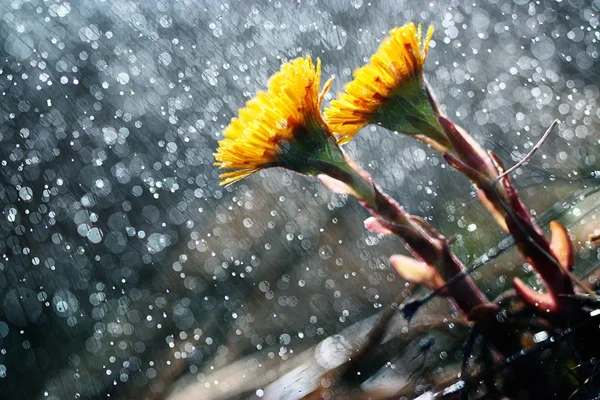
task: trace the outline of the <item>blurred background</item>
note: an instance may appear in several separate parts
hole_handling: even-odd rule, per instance
[[[344,0],[216,1],[182,0],[110,1],[0,0],[0,397],[10,399],[133,399],[262,397],[262,386],[277,381],[284,366],[330,335],[364,324],[399,294],[422,293],[399,279],[386,261],[393,253],[407,253],[399,241],[368,233],[361,224],[368,214],[351,199],[331,193],[315,180],[281,170],[266,170],[227,188],[219,187],[212,156],[225,125],[285,61],[307,54],[322,58],[324,78],[336,76],[326,103],[351,79],[352,71],[365,63],[391,28],[413,21],[436,27],[424,72],[449,116],[510,166],[526,154],[556,117],[560,126],[529,163],[518,170],[515,182],[528,206],[539,215],[552,208],[569,226],[578,250],[577,274],[584,277],[598,261],[597,249],[585,244],[585,237],[600,227],[593,198],[581,205],[577,193],[595,188],[600,162],[598,101],[600,0],[541,1],[512,0],[459,1]],[[448,237],[457,236],[453,247],[467,265],[504,238],[474,197],[472,186],[426,146],[382,129],[367,127],[344,149],[411,213],[422,216]],[[512,276],[521,275],[536,283],[527,266],[510,252],[480,268],[473,276],[491,299],[510,287]],[[444,299],[436,299],[420,312],[421,320],[450,314]],[[224,367],[229,368],[218,380],[210,377]]]

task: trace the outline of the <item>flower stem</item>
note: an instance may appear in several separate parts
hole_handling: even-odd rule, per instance
[[[580,284],[573,274],[561,265],[550,249],[550,245],[533,218],[523,203],[509,178],[509,174],[517,168],[522,162],[505,171],[497,157],[492,153],[487,154],[464,129],[460,128],[445,116],[439,115],[439,120],[452,146],[451,150],[443,156],[453,167],[467,176],[479,189],[478,195],[504,231],[511,234],[515,239],[519,251],[523,259],[530,263],[543,280],[551,300],[542,304],[538,301],[534,301],[535,296],[529,296],[530,304],[545,311],[565,311],[561,305],[560,294],[573,294],[573,283]],[[541,145],[556,124],[556,120],[525,158],[529,158]],[[524,285],[517,283],[518,289],[525,290]],[[523,299],[528,301],[527,296]]]
[[[348,177],[353,179],[343,182],[354,190],[348,193],[365,193],[369,195],[355,196],[360,203],[377,219],[381,220],[396,235],[403,239],[411,253],[417,258],[435,267],[444,279],[448,280],[464,271],[465,267],[451,250],[449,242],[443,235],[436,231],[424,220],[409,214],[394,200],[388,195],[382,192],[380,187],[373,180],[371,176],[354,162],[348,158],[345,168]],[[445,294],[452,298],[458,307],[468,316],[475,308],[492,306],[473,281],[467,274],[463,279],[457,280],[444,289]]]

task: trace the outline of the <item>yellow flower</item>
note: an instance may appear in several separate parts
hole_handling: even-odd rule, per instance
[[[398,28],[392,29],[368,64],[355,71],[353,81],[346,85],[344,93],[331,103],[331,107],[325,110],[325,119],[338,138],[340,144],[350,141],[363,126],[370,123],[376,123],[388,129],[408,134],[424,136],[419,138],[428,142],[432,139],[442,145],[447,143],[437,121],[436,112],[433,108],[433,100],[429,97],[423,75],[423,68],[433,30],[433,26],[429,28],[423,41],[421,26],[415,27],[414,22]]]
[[[223,132],[225,138],[219,142],[219,147],[215,155],[215,165],[223,169],[234,170],[221,175],[221,185],[230,184],[248,176],[261,169],[272,167],[283,167],[299,172],[312,175],[317,174],[323,163],[341,161],[343,157],[334,137],[321,115],[320,108],[323,97],[331,83],[331,78],[325,85],[323,91],[319,93],[320,83],[320,59],[315,67],[311,58],[307,56],[283,64],[279,72],[273,75],[268,83],[268,90],[257,94],[255,98],[251,99]]]

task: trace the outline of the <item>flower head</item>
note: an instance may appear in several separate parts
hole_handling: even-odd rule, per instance
[[[350,141],[363,126],[370,123],[376,123],[386,128],[408,134],[422,135],[445,143],[432,106],[433,101],[428,94],[422,72],[434,27],[429,28],[423,40],[421,26],[410,23],[398,28],[392,29],[368,64],[355,71],[353,81],[346,85],[344,93],[331,103],[331,107],[325,110],[325,117],[332,130],[338,135],[340,144]]]
[[[343,160],[343,155],[336,142],[335,138],[321,116],[320,109],[322,98],[330,86],[331,80],[326,83],[323,91],[319,93],[320,83],[320,59],[315,67],[311,58],[307,56],[296,59],[282,65],[281,69],[269,79],[267,92],[260,92],[239,111],[239,116],[233,119],[223,133],[226,138],[219,142],[219,147],[215,155],[215,165],[223,169],[234,170],[221,175],[221,185],[226,185],[237,181],[261,169],[272,167],[282,167],[306,174],[318,174],[318,166],[325,162],[332,162]]]

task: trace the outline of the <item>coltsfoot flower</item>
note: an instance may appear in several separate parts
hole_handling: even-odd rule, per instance
[[[262,169],[273,167],[280,167],[308,175],[326,174],[349,185],[361,198],[370,197],[372,191],[348,164],[332,132],[323,119],[320,109],[323,97],[329,88],[332,79],[328,80],[320,93],[320,60],[314,65],[311,57],[305,56],[283,64],[280,70],[269,79],[267,92],[258,92],[255,98],[251,99],[223,132],[225,139],[221,140],[215,156],[215,166],[232,171],[221,174],[221,185],[228,185],[246,177]]]
[[[435,104],[429,93],[423,75],[423,68],[434,28],[430,26],[423,40],[420,24],[417,28],[413,22],[400,27],[392,29],[368,64],[354,72],[354,80],[347,84],[344,93],[331,103],[331,107],[325,110],[325,119],[339,139],[340,144],[350,141],[359,130],[367,124],[377,124],[394,131],[417,136],[422,140],[441,150],[447,146],[447,140],[437,120],[437,112]]]
[[[268,83],[268,90],[257,94],[255,98],[251,99],[223,132],[225,138],[219,142],[219,147],[215,155],[217,167],[234,170],[221,175],[221,185],[226,185],[240,180],[261,169],[272,167],[284,167],[298,172],[310,174],[314,168],[312,161],[331,158],[338,159],[341,155],[334,137],[321,116],[320,109],[321,99],[330,86],[330,80],[320,94],[320,59],[315,67],[311,58],[307,56],[283,64],[279,72],[272,76]]]

